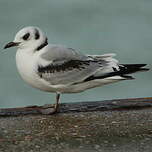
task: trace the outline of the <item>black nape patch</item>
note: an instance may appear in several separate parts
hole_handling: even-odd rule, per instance
[[[46,38],[44,42],[39,46],[37,47],[36,51],[38,51],[42,49],[43,48],[48,45],[47,38]]]
[[[22,38],[24,39],[22,40],[27,40],[29,38],[30,34],[31,33],[26,33]]]
[[[36,29],[35,30],[35,38],[37,41],[40,37],[39,31]]]

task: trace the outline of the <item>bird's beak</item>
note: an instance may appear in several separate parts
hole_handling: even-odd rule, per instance
[[[20,45],[19,44],[19,42],[9,42],[9,43],[5,45],[4,49],[5,49],[12,47]]]

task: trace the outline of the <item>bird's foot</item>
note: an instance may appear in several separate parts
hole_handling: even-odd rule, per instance
[[[58,111],[59,105],[57,104],[53,105],[44,105],[40,110],[41,114],[47,115],[51,115],[57,113]]]

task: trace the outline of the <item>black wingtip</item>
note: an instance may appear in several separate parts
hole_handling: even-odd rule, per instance
[[[120,66],[120,71],[125,74],[128,74],[140,71],[142,72],[143,71],[147,71],[150,69],[148,68],[142,68],[144,67],[148,64],[122,64],[123,67]]]
[[[131,73],[140,72],[147,71],[150,69],[148,68],[142,68],[148,64],[120,64],[119,66],[119,70],[117,70],[117,69],[113,67],[113,70],[114,72],[107,73],[106,75],[98,76],[96,77],[93,75],[85,79],[84,82],[93,80],[98,79],[103,79],[109,77],[117,76],[121,76],[121,77],[125,79],[123,80],[131,80],[135,79],[135,78],[127,74],[133,74]]]
[[[149,71],[151,69],[147,68],[140,68],[141,71]]]
[[[122,64],[123,66],[128,67],[137,67],[135,68],[139,67],[138,68],[146,66],[148,64]]]

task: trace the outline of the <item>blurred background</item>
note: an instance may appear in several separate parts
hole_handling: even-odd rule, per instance
[[[41,1],[31,0],[12,0],[14,1],[6,0],[0,0],[0,44],[1,48],[0,59],[0,107],[12,107],[32,105],[41,105],[49,103],[54,103],[55,95],[52,93],[45,93],[30,87],[20,78],[16,68],[15,58],[16,48],[12,48],[2,52],[5,44],[13,40],[16,33],[22,28],[26,26],[38,26],[47,34],[49,43],[63,44],[76,49],[83,53],[92,54],[117,53],[117,58],[122,63],[147,63],[150,69],[152,66],[152,0],[73,0],[45,0]],[[125,81],[116,83],[99,88],[96,88],[77,94],[62,95],[62,102],[93,101],[122,98],[143,97],[152,96],[152,71],[148,72],[135,74],[136,79],[131,81]]]

